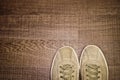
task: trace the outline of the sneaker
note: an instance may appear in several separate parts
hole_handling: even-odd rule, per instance
[[[51,69],[51,80],[79,80],[79,63],[78,58],[74,50],[72,50],[74,49],[68,46],[66,46],[61,48],[57,51],[57,52],[54,58]]]
[[[108,68],[106,60],[102,52],[98,47],[93,45],[90,45],[86,47],[83,51],[81,55],[80,62],[80,69],[81,79],[84,80],[108,80]]]

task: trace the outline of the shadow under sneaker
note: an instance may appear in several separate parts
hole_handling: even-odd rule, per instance
[[[85,47],[81,55],[80,62],[80,72],[82,80],[108,80],[108,68],[106,60],[102,52],[97,46],[93,45],[87,45],[89,46]]]
[[[79,63],[78,58],[74,50],[72,50],[74,49],[68,46],[66,46],[61,48],[60,48],[57,52],[53,60],[52,66],[51,69],[51,80],[79,80]]]

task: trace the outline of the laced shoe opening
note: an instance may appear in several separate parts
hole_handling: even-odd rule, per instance
[[[101,73],[99,69],[100,69],[100,66],[99,66],[95,64],[86,64],[86,70],[85,68],[87,80],[98,80],[100,78],[99,74]]]
[[[74,80],[74,76],[73,73],[75,72],[73,68],[74,66],[70,64],[66,64],[59,66],[60,70],[60,78],[63,80]]]

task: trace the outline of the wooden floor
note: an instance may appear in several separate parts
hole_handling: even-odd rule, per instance
[[[120,1],[118,0],[108,0],[110,1],[102,0],[0,0],[0,80],[50,80],[50,71],[52,60],[56,52],[60,47],[65,46],[70,46],[74,48],[79,58],[83,49],[86,45],[93,44],[99,46],[102,50],[103,51],[108,63],[109,67],[109,80],[120,80]]]

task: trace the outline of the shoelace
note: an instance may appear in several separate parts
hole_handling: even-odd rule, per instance
[[[94,64],[88,64],[86,65],[86,69],[87,75],[85,76],[89,79],[86,80],[97,80],[101,77],[97,75],[101,72],[97,69],[99,69],[101,67]]]
[[[62,78],[62,80],[74,80],[74,77],[73,72],[74,74],[73,66],[69,64],[65,64],[61,66],[60,67],[60,74],[61,72],[60,78]]]

